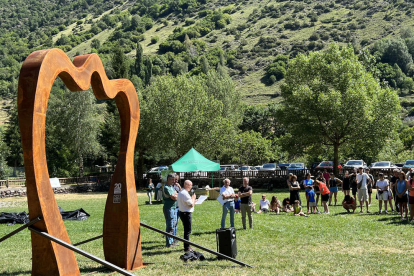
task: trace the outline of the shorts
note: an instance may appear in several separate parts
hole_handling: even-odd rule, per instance
[[[322,196],[322,201],[325,202],[329,201],[330,193],[323,195]]]
[[[357,186],[352,186],[352,194],[355,196],[357,193]]]
[[[309,207],[316,207],[316,202],[309,202]],[[413,198],[414,200],[414,197]]]
[[[368,199],[368,190],[366,189],[359,189],[358,192],[358,197],[359,201],[367,201]]]
[[[407,195],[406,194],[404,195],[400,198],[400,196],[399,198],[397,194],[396,198],[396,203],[407,203],[408,201]]]
[[[372,194],[372,187],[371,189],[368,185],[368,189],[366,190],[368,190],[368,194]]]
[[[344,183],[342,190],[350,190],[350,186],[345,184]]]
[[[387,201],[389,198],[388,191],[383,191],[383,193],[379,193],[378,191],[378,200],[380,200]]]
[[[414,196],[409,196],[409,204],[414,204]],[[413,209],[413,211],[414,211],[414,210]]]
[[[329,189],[331,193],[339,192],[338,191],[338,187],[330,187]]]

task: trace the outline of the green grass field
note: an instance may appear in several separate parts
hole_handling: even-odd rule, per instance
[[[378,215],[378,202],[374,196],[371,207],[372,214],[347,214],[342,207],[330,207],[330,215],[311,215],[307,217],[296,217],[291,214],[253,214],[254,230],[241,230],[241,215],[236,213],[237,242],[238,252],[237,259],[254,266],[254,268],[241,267],[228,261],[217,261],[213,255],[205,252],[206,262],[196,261],[186,265],[178,258],[183,252],[182,243],[172,249],[164,248],[165,237],[142,227],[142,245],[144,262],[153,263],[134,273],[138,275],[317,275],[410,275],[414,267],[413,230],[413,225],[406,221],[401,222],[398,214]],[[65,222],[72,244],[101,234],[106,194],[70,194],[56,196],[59,206],[68,211],[83,207],[92,216],[86,221],[75,221]],[[26,230],[0,244],[0,275],[30,275],[31,265],[30,231]],[[215,229],[220,227],[221,213],[221,206],[216,200],[197,205],[193,217],[193,230],[191,241],[212,249],[216,249]],[[138,192],[141,221],[164,231],[165,224],[161,205],[144,205],[147,198],[145,192]],[[76,254],[82,276],[100,270],[102,266]],[[98,240],[78,247],[102,258],[102,241]],[[26,199],[2,199],[2,202],[13,201],[21,207],[0,208],[0,212],[27,211]],[[280,200],[289,195],[287,190],[278,190],[265,193],[269,199],[276,194]],[[5,235],[21,225],[10,226],[0,225],[0,236]],[[252,200],[257,204],[263,191],[256,190]],[[177,234],[182,237],[183,229],[180,221]],[[92,275],[103,275],[111,272],[107,270]],[[344,195],[339,191],[338,196],[341,201]],[[300,193],[303,201],[304,193]],[[230,222],[228,217],[226,227]]]

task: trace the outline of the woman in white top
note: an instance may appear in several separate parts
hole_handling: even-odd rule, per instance
[[[269,207],[270,203],[266,198],[266,195],[262,195],[262,200],[260,200],[260,211],[259,209],[258,213],[265,212],[265,213],[269,211]]]
[[[384,179],[384,177],[383,173],[379,173],[379,178],[376,183],[377,191],[377,195],[379,202],[379,214],[383,213],[382,212],[382,202],[384,202],[385,206],[385,214],[388,214],[387,208],[387,204],[389,195],[388,196],[389,183],[387,179]]]

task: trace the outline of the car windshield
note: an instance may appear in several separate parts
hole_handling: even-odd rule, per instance
[[[249,170],[249,167],[247,166],[243,166],[242,165],[241,170]]]
[[[390,166],[390,163],[388,162],[378,162],[374,164],[374,167],[386,167]]]
[[[362,165],[362,161],[349,161],[345,164],[348,165],[353,166],[358,165]]]
[[[324,166],[322,167],[329,166],[333,166],[333,162],[322,162],[322,163],[318,165],[320,166]]]
[[[414,165],[414,160],[407,160],[405,163],[405,165]]]
[[[222,171],[225,171],[226,169],[226,167],[220,167],[221,172]]]
[[[267,164],[265,164],[264,163],[263,168],[275,168],[276,167],[275,164],[271,163]]]
[[[293,163],[288,166],[291,168],[302,168],[303,166],[303,164],[301,163]]]

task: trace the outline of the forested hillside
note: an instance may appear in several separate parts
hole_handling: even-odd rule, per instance
[[[302,0],[293,1],[273,0],[258,1],[254,0],[131,0],[119,1],[91,0],[0,0],[0,123],[16,120],[13,109],[20,66],[26,56],[37,49],[60,48],[72,58],[78,54],[97,53],[103,61],[109,78],[129,78],[134,84],[142,98],[147,100],[145,93],[156,93],[155,89],[164,85],[158,76],[180,77],[187,76],[190,80],[190,84],[182,80],[188,90],[196,84],[205,84],[206,97],[212,96],[223,105],[229,104],[231,109],[240,106],[241,117],[223,112],[216,131],[231,121],[232,128],[244,131],[244,140],[264,138],[271,142],[272,154],[262,154],[266,160],[284,159],[286,155],[278,150],[277,138],[284,133],[282,128],[275,123],[275,111],[280,100],[281,87],[292,59],[300,54],[327,49],[332,42],[344,46],[351,46],[365,68],[384,86],[389,86],[399,93],[402,108],[401,114],[405,126],[413,126],[414,110],[414,63],[414,34],[413,21],[414,0],[371,1],[349,0],[324,1]],[[102,146],[107,151],[100,155],[101,162],[115,159],[117,151],[109,142],[102,138],[111,136],[105,130],[116,134],[117,128],[109,130],[101,125],[99,133],[100,145],[90,145],[90,152],[80,152],[78,148],[59,148],[63,138],[57,138],[48,144],[57,146],[50,155],[55,155],[60,164],[68,162],[67,157],[77,151],[78,159],[88,155],[98,156]],[[89,110],[108,126],[116,120],[116,109],[108,103],[99,102]],[[57,82],[52,92],[51,105],[64,106],[69,102],[63,95],[63,86]],[[60,122],[57,118],[51,118],[49,132],[59,136],[72,137],[53,124]],[[400,149],[410,149],[412,128],[406,128],[405,132],[400,130],[407,144]],[[8,153],[8,163],[22,164],[20,153]],[[212,157],[216,156],[213,144],[200,144]],[[211,79],[213,75],[221,78],[215,88]],[[76,98],[74,102],[85,103],[94,101]],[[140,154],[144,156],[153,145],[148,145]],[[17,141],[8,129],[7,139]],[[236,97],[240,98],[246,106],[242,108]],[[227,153],[223,153],[222,158],[231,160]],[[231,95],[224,97],[225,91],[232,91]],[[166,154],[174,157],[180,153],[176,152]],[[263,141],[265,149],[271,146]],[[159,161],[159,156],[150,156]],[[216,110],[222,110],[219,103]],[[62,116],[57,112],[52,116]],[[229,84],[230,76],[234,83]]]
[[[145,0],[131,1],[71,0],[45,1],[1,0],[0,23],[1,36],[0,40],[2,60],[0,94],[13,94],[20,63],[31,51],[42,48],[59,47],[72,56],[96,51],[101,55],[109,54],[114,45],[119,45],[129,57],[134,57],[137,43],[142,43],[144,55],[151,56],[153,75],[159,75],[168,72],[175,74],[186,72],[196,76],[204,67],[215,67],[220,59],[224,62],[247,103],[264,103],[278,98],[278,82],[284,76],[289,58],[295,57],[297,53],[324,49],[330,42],[351,43],[357,51],[367,48],[376,55],[381,78],[387,80],[391,86],[407,91],[413,89],[413,83],[405,77],[413,75],[412,58],[414,48],[412,11],[414,7],[414,1],[360,1],[356,0],[318,1],[303,0],[297,1],[173,0]],[[386,48],[389,43],[396,43],[392,50],[403,52],[387,53]],[[374,43],[384,38],[396,40],[379,43],[373,48]],[[395,55],[400,56],[399,60],[394,60]]]

